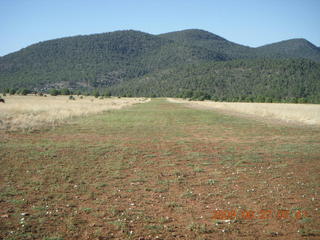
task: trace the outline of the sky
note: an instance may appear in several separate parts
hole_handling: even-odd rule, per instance
[[[81,35],[131,29],[156,34],[187,29],[204,29],[234,42],[248,46],[255,47],[283,40],[294,38],[305,38],[317,46],[320,46],[320,0],[157,0],[44,0],[0,0],[0,56],[2,56],[41,41],[70,36]]]

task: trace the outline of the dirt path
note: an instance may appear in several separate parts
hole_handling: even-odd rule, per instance
[[[267,124],[208,111],[188,108],[165,100],[153,100],[146,103],[119,110],[87,117],[54,129],[30,133],[2,133],[0,141],[0,239],[157,239],[320,239],[319,201],[320,171],[320,129]]]

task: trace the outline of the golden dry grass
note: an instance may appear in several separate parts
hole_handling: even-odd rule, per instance
[[[88,96],[81,98],[75,96],[76,100],[69,100],[67,96],[50,96],[46,97],[34,96],[28,95],[30,96],[9,96],[5,97],[6,104],[0,104],[0,129],[4,130],[29,129],[39,128],[39,126],[48,125],[53,126],[59,123],[64,122],[74,116],[84,116],[90,114],[94,114],[108,110],[118,109],[135,104],[148,101],[148,99],[140,98],[108,98],[100,99]]]
[[[167,101],[179,103],[184,103],[190,106],[198,108],[203,108],[224,110],[229,111],[247,114],[260,117],[281,120],[287,122],[294,122],[306,124],[311,125],[320,125],[320,105],[314,104],[298,104],[276,103],[244,103],[224,102],[202,101],[190,101],[179,99],[175,99],[171,98]]]

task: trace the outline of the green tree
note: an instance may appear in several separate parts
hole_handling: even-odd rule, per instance
[[[111,97],[111,91],[107,89],[105,90],[103,95],[106,97]]]
[[[100,94],[98,90],[94,90],[93,95],[93,96],[97,98],[101,95]]]
[[[25,88],[19,90],[19,94],[23,95],[27,95],[27,94],[31,93],[31,91]]]
[[[62,89],[61,90],[61,95],[70,95],[71,94],[69,89],[65,88],[64,88]]]
[[[60,95],[60,91],[56,89],[50,89],[49,94],[53,96],[55,96]]]
[[[16,89],[12,88],[13,89],[10,89],[9,93],[10,95],[14,95],[16,93]]]

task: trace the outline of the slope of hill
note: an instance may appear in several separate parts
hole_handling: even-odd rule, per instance
[[[240,101],[238,100],[260,101],[296,101],[300,98],[301,101],[320,103],[320,63],[316,63],[310,60],[298,59],[280,59],[276,60],[270,59],[262,59],[260,60],[253,59],[249,60],[239,60],[186,65],[176,68],[166,69],[153,74],[149,74],[139,79],[132,80],[122,85],[111,88],[113,94],[133,96],[154,96],[173,97],[180,96],[184,97],[211,98],[217,100]]]
[[[173,32],[158,35],[164,38],[172,40],[193,46],[196,46],[220,53],[227,56],[232,59],[257,58],[303,58],[312,60],[320,62],[320,53],[319,48],[314,45],[308,41],[304,39],[293,39],[270,44],[256,48],[252,48],[231,42],[219,36],[209,32],[201,30],[195,29],[186,30]]]
[[[53,40],[38,43],[16,52],[0,58],[0,81],[2,86],[9,87],[48,87],[56,85],[62,85],[73,88],[111,86],[125,80],[143,75],[149,72],[161,69],[172,65],[213,60],[223,60],[228,59],[223,55],[218,53],[194,46],[189,46],[146,33],[130,30],[128,31],[118,31],[109,33],[72,37]]]
[[[203,30],[195,29],[190,29],[186,30],[166,33],[158,35],[164,38],[172,40],[186,44],[200,47],[226,55],[231,59],[244,58],[251,58],[256,57],[255,53],[253,48],[252,48],[231,42],[219,36],[209,32]]]
[[[256,51],[259,56],[263,56],[271,58],[303,58],[310,59],[315,61],[320,62],[320,49],[308,41],[304,39],[290,39],[292,40],[288,40],[262,46],[256,49]]]
[[[26,88],[45,91],[51,88],[64,88],[92,90],[96,88],[110,88],[114,94],[169,96],[176,96],[187,90],[194,91],[201,91],[220,99],[231,99],[247,97],[257,98],[264,97],[277,99],[284,98],[299,98],[314,99],[318,96],[316,91],[320,92],[319,85],[319,64],[313,61],[320,61],[320,49],[304,39],[296,39],[284,41],[256,48],[251,48],[231,42],[221,37],[206,31],[194,29],[156,35],[130,30],[64,38],[41,42],[0,58],[0,90],[6,88]],[[294,60],[287,58],[299,58]]]

